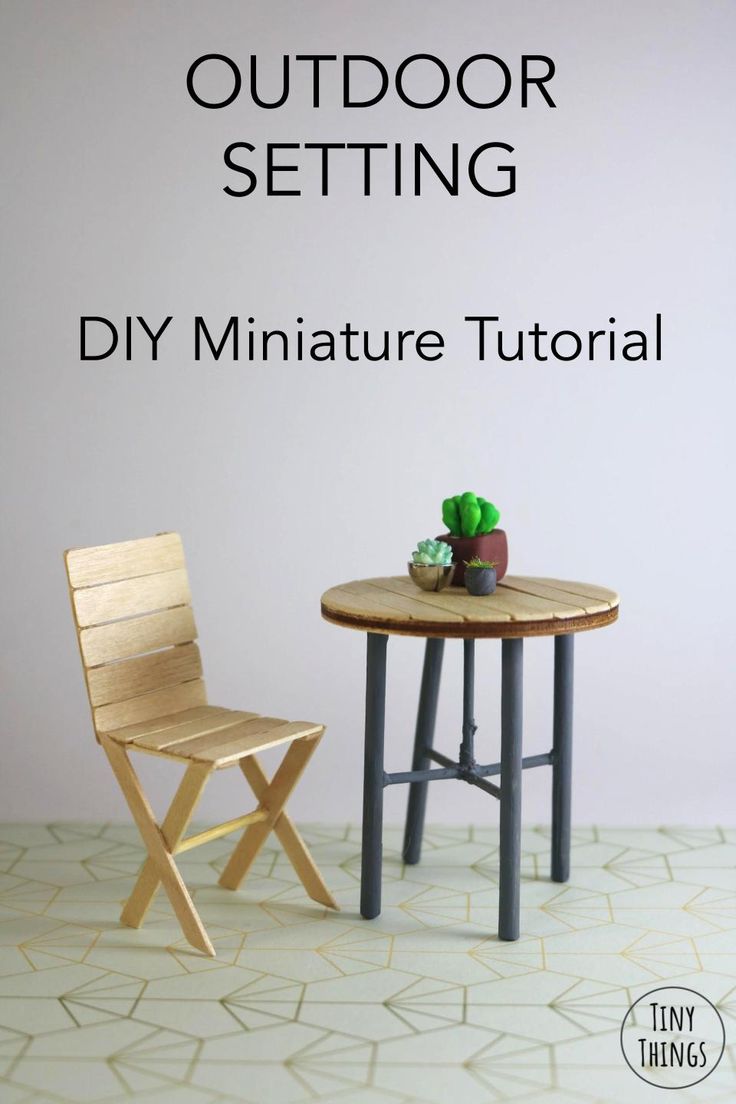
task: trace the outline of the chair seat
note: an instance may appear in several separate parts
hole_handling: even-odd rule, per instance
[[[232,710],[208,705],[188,709],[149,721],[123,727],[104,734],[116,742],[125,745],[128,750],[137,750],[181,760],[209,763],[216,769],[234,764],[241,759],[273,746],[305,737],[321,735],[325,726],[304,721],[290,722],[284,719],[262,716],[254,713]]]

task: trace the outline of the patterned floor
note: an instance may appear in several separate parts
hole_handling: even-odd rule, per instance
[[[299,1104],[318,1100],[341,1104],[484,1104],[503,1100],[532,1104],[663,1104],[663,1091],[639,1081],[623,1062],[618,1027],[633,999],[665,981],[699,989],[721,1008],[729,1044],[720,1067],[705,1082],[672,1098],[686,1103],[736,1100],[736,830],[576,830],[571,882],[565,887],[547,881],[549,845],[546,831],[525,831],[521,941],[505,945],[496,940],[497,834],[490,828],[428,830],[422,865],[404,869],[398,859],[399,832],[387,830],[383,915],[370,923],[358,917],[359,831],[316,825],[304,833],[344,911],[330,916],[307,900],[276,844],[264,852],[243,891],[235,895],[214,884],[231,844],[223,839],[182,857],[181,866],[218,952],[216,961],[199,956],[183,941],[164,897],[159,896],[143,930],[121,929],[116,920],[142,856],[133,828],[101,825],[0,826],[0,1100],[5,1104],[148,1100],[152,1104]]]

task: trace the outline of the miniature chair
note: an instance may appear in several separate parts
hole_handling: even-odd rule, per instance
[[[120,918],[124,924],[139,928],[159,885],[163,886],[189,943],[212,957],[216,954],[175,863],[174,856],[193,847],[247,827],[219,879],[220,886],[237,890],[271,831],[276,834],[309,896],[329,908],[338,908],[284,806],[322,738],[324,726],[301,721],[294,722],[212,706],[207,699],[181,539],[177,533],[66,552],[65,559],[72,604],[96,736],[107,755],[149,854]],[[194,835],[184,835],[210,773],[238,763],[259,804],[254,811]],[[187,768],[165,819],[159,827],[129,758],[130,750],[169,758]],[[256,757],[256,752],[288,742],[288,749],[270,783]]]

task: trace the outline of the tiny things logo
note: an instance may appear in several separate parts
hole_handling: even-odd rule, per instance
[[[697,1084],[710,1075],[720,1062],[725,1048],[725,1027],[718,1009],[702,994],[685,987],[667,986],[650,991],[637,999],[628,1010],[621,1027],[620,1040],[624,1058],[634,1073],[643,1080],[657,1087],[672,1089],[684,1089]]]

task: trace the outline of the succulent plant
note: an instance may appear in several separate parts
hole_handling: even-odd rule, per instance
[[[444,500],[442,506],[442,518],[452,537],[471,537],[490,533],[498,523],[501,514],[494,504],[470,491]]]
[[[476,556],[465,562],[464,560],[466,568],[487,569],[492,569],[497,567],[499,561],[492,561],[484,560]]]
[[[428,539],[418,542],[417,548],[412,554],[412,559],[415,564],[447,566],[452,562],[452,547],[444,541]]]

